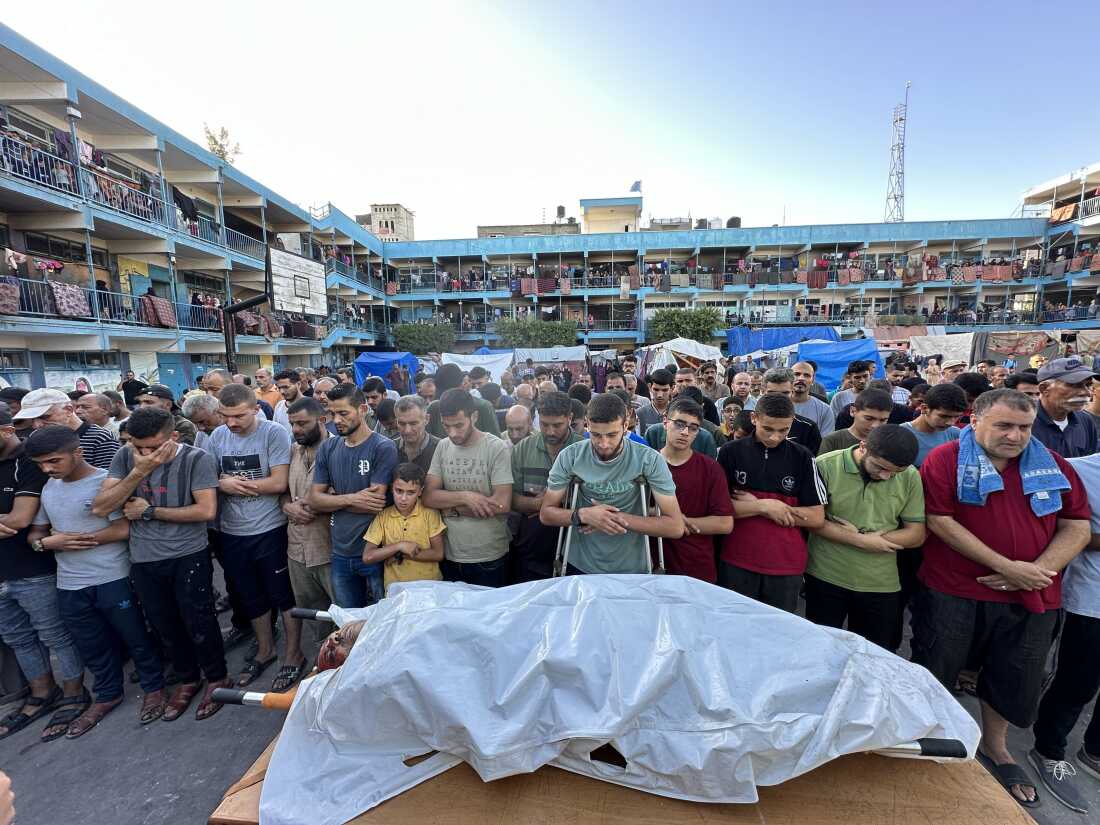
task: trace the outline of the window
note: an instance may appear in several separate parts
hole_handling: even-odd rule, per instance
[[[85,245],[80,242],[76,242],[56,237],[28,232],[24,234],[25,248],[28,253],[38,254],[65,261],[86,263]],[[108,268],[108,254],[106,250],[92,247],[92,262],[95,267]]]
[[[105,167],[114,174],[128,179],[135,182],[139,181],[139,176],[136,168],[125,162],[111,155],[104,154],[103,157]]]
[[[117,369],[120,364],[119,352],[115,351],[87,351],[85,352],[47,352],[43,354],[45,368],[53,370]]]
[[[53,144],[51,128],[40,122],[8,108],[7,113],[7,120],[10,127],[26,136],[44,144],[52,149]]]
[[[29,370],[29,358],[27,350],[19,349],[4,349],[0,348],[0,369],[9,371],[14,370]]]

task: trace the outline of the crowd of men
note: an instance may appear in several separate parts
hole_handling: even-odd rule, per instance
[[[364,607],[382,598],[394,581],[445,580],[495,587],[567,574],[668,572],[697,578],[823,625],[848,630],[892,652],[902,650],[906,615],[911,617],[911,654],[950,689],[980,699],[983,762],[1023,806],[1037,805],[1039,784],[1075,811],[1089,808],[1076,769],[1100,779],[1100,715],[1095,714],[1071,762],[1066,739],[1100,687],[1100,380],[1077,356],[1014,373],[992,362],[948,361],[922,371],[903,356],[887,361],[884,380],[873,380],[873,362],[849,363],[842,385],[830,398],[812,361],[761,371],[719,370],[718,363],[655,369],[643,377],[629,355],[595,381],[592,373],[522,364],[496,381],[483,369],[443,365],[430,375],[391,375],[405,395],[373,375],[357,385],[350,371],[258,370],[250,377],[213,370],[184,398],[127,374],[115,392],[0,389],[0,635],[15,654],[32,691],[22,706],[0,721],[0,739],[48,716],[42,739],[82,736],[123,701],[125,659],[131,659],[143,696],[139,722],[215,715],[214,687],[251,685],[274,666],[270,690],[287,691],[307,672],[307,641],[290,608]],[[1007,750],[1008,726],[1034,729],[1033,778]],[[240,673],[228,673],[225,650],[246,641],[253,645]],[[1056,672],[1045,691],[1048,654],[1058,645]],[[232,628],[223,637],[217,618],[221,608],[231,612]],[[214,591],[214,562],[224,571],[225,597]],[[562,530],[568,532],[568,557],[557,556]]]

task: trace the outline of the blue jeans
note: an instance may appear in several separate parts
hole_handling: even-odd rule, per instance
[[[59,609],[55,574],[5,581],[0,584],[0,636],[13,651],[26,680],[31,681],[51,674],[50,652],[57,656],[61,681],[77,679],[83,675],[83,664],[73,639],[63,623]]]
[[[73,637],[82,657],[93,675],[96,702],[111,702],[123,695],[123,666],[121,643],[125,645],[134,661],[142,688],[147,694],[164,688],[162,663],[146,630],[145,620],[127,577],[115,581],[74,590],[57,590],[61,616]]]
[[[508,560],[508,553],[500,558],[489,562],[473,563],[459,563],[444,559],[441,563],[441,571],[445,580],[453,582],[462,582],[470,584],[496,588],[507,586]]]
[[[331,576],[334,600],[338,606],[346,608],[360,608],[375,604],[384,595],[383,568],[382,563],[364,564],[360,557],[338,555],[334,553],[332,557]]]

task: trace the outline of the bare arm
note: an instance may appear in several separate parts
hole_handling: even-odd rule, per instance
[[[443,482],[440,476],[428,474],[422,499],[424,506],[439,510],[448,510],[469,505],[469,491],[448,491],[443,489]],[[511,489],[509,485],[508,490],[510,495]]]
[[[693,518],[684,517],[684,521],[691,533],[704,535],[726,535],[732,532],[734,524],[734,516],[707,516],[703,517]]]
[[[907,523],[904,527],[883,533],[862,533],[844,524],[826,520],[821,527],[810,528],[812,532],[828,540],[847,545],[868,553],[881,553],[922,546],[926,533],[923,523]]]
[[[111,522],[108,527],[102,529],[91,534],[96,543],[100,545],[118,541],[125,541],[129,538],[130,526],[129,521],[123,518]]]
[[[153,519],[170,523],[183,523],[206,522],[211,520],[217,515],[217,491],[213,488],[193,491],[194,503],[181,507],[154,507]],[[124,515],[132,521],[141,519],[145,510],[151,505],[144,499],[136,498],[126,502],[123,508]]]
[[[29,526],[37,513],[39,505],[39,500],[38,496],[23,495],[15,498],[11,512],[0,516],[0,524],[13,531],[17,531]]]
[[[541,523],[546,526],[567,526],[571,525],[572,510],[562,506],[565,502],[568,488],[560,490],[552,490],[548,489],[544,492],[539,512],[539,518]],[[429,475],[429,485],[431,477]]]
[[[328,492],[328,487],[323,484],[313,484],[306,501],[314,512],[333,512],[345,509],[357,513],[378,513],[385,507],[386,484],[378,483],[351,494],[336,494]]]
[[[251,482],[257,495],[278,495],[286,492],[288,486],[289,464],[283,464],[270,467],[270,475],[266,478]]]
[[[1060,572],[1090,543],[1089,522],[1082,520],[1058,519],[1056,532],[1045,550],[1034,563],[1043,568]]]
[[[513,492],[511,496],[511,509],[516,512],[526,515],[534,515],[539,513],[543,500],[543,496],[530,496],[518,494]]]
[[[645,517],[624,513],[619,514],[624,520],[627,530],[647,535],[673,539],[681,538],[684,534],[685,530],[683,518],[675,495],[667,495],[654,492],[653,497],[661,512],[659,516],[652,515]]]
[[[125,478],[119,479],[105,478],[93,502],[92,509],[93,515],[104,517],[123,508],[124,504],[130,499],[145,475],[134,469],[129,472]]]

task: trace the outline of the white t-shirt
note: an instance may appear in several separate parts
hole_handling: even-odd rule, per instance
[[[1100,551],[1086,548],[1065,568],[1062,586],[1063,605],[1067,611],[1079,615],[1100,619]],[[1094,534],[1100,533],[1100,454],[1067,459],[1078,474],[1087,492],[1091,512],[1090,531]]]

